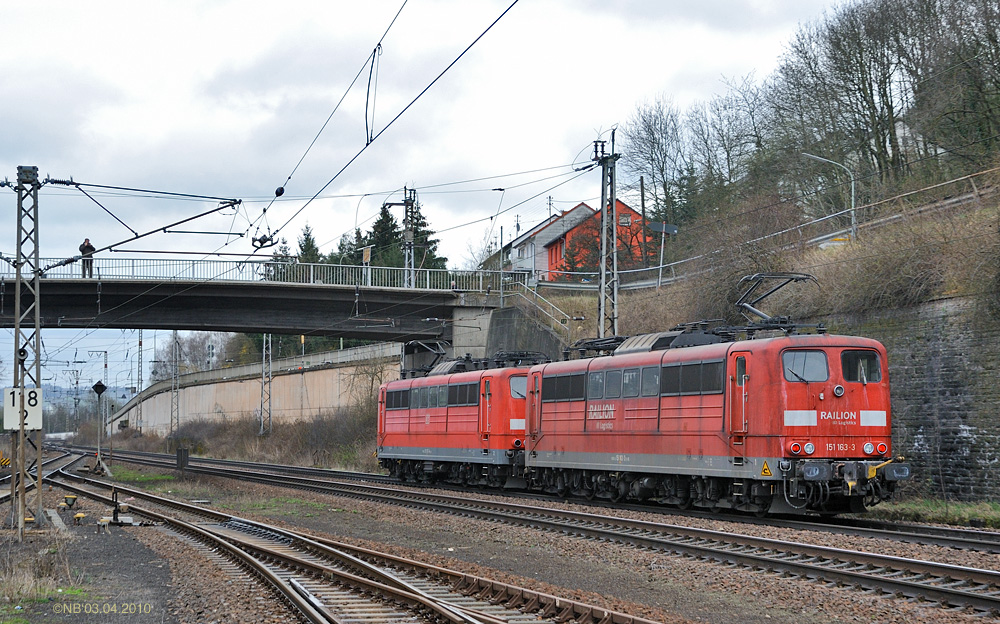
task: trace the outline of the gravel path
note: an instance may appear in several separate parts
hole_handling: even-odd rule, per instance
[[[555,594],[568,594],[579,600],[670,624],[750,624],[921,623],[968,624],[985,620],[970,615],[873,595],[850,588],[838,588],[739,568],[526,529],[338,497],[223,480],[193,479],[165,482],[157,487],[180,499],[210,499],[210,505],[237,515],[310,531],[332,538]],[[195,548],[158,529],[126,529],[132,543],[157,557],[161,574],[169,570],[169,580],[144,574],[134,581],[157,586],[165,595],[162,621],[189,624],[208,622],[287,622],[268,614],[266,599],[217,568]],[[661,522],[702,526],[715,529],[886,553],[904,557],[932,559],[969,567],[1000,568],[1000,556],[891,542],[750,526],[719,520],[691,520],[651,513],[619,512],[621,516]],[[576,507],[553,501],[549,507]]]
[[[157,529],[131,529],[111,528],[109,533],[97,529],[97,519],[108,511],[100,504],[80,499],[71,512],[61,514],[67,529],[57,534],[27,530],[24,542],[17,543],[14,531],[3,531],[3,547],[8,556],[49,572],[59,580],[48,587],[46,597],[39,601],[4,604],[0,610],[0,624],[7,621],[46,624],[71,622],[75,624],[179,624],[180,620],[170,614],[168,603],[172,595],[170,563],[143,543],[140,533]],[[63,499],[63,492],[46,492],[43,501],[47,509],[54,509]],[[72,515],[77,512],[86,514],[80,525],[73,525]],[[5,506],[0,511],[6,519],[10,509]]]

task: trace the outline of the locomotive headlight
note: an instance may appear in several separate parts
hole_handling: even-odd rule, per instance
[[[881,455],[885,455],[888,451],[888,447],[886,443],[882,442],[880,442],[876,447],[877,452]]]
[[[793,454],[797,455],[801,453],[802,449],[801,443],[794,442],[789,445],[789,451]]]
[[[814,453],[815,449],[814,443],[808,442],[804,445],[803,449],[807,455],[810,455]]]
[[[868,442],[864,444],[863,449],[865,453],[869,455],[874,454],[875,448],[874,444],[870,442]]]

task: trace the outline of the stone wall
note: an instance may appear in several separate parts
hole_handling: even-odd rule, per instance
[[[921,494],[965,501],[996,500],[1000,495],[1000,420],[996,417],[1000,411],[1000,321],[968,297],[940,300],[914,308],[873,312],[864,316],[827,320],[831,332],[866,336],[881,341],[888,350],[892,392],[895,454],[905,456],[914,466],[914,481],[907,489]]]

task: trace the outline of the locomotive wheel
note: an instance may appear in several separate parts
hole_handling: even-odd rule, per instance
[[[690,510],[693,505],[693,499],[689,497],[689,498],[685,499],[677,505],[679,509],[684,510]]]
[[[613,491],[611,501],[615,503],[619,502],[623,500],[627,497],[628,489],[628,483],[623,480],[621,480],[613,487]]]
[[[564,498],[567,496],[568,490],[566,483],[565,475],[559,475],[556,480],[555,489],[555,493],[557,497]]]

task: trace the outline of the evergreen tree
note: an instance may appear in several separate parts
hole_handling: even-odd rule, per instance
[[[323,257],[315,240],[312,230],[307,223],[303,229],[302,234],[298,239],[298,259],[300,263],[318,263],[322,261]]]
[[[391,213],[388,207],[383,205],[379,216],[373,224],[370,232],[366,237],[365,244],[373,246],[371,264],[375,266],[392,267],[402,267],[404,263],[402,250],[403,236],[395,217]]]
[[[437,251],[439,240],[432,237],[434,233],[428,226],[428,222],[421,212],[419,203],[414,208],[413,214],[414,244],[414,264],[416,268],[443,269],[447,268],[447,258],[438,256]]]

